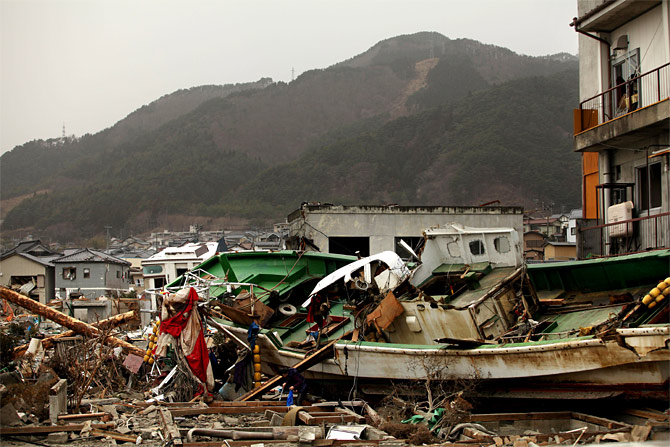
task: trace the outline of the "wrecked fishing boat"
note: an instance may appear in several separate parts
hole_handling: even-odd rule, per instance
[[[276,253],[258,254],[252,269],[256,278],[245,278],[246,283],[232,281],[224,264],[236,256],[227,254],[200,266],[195,276],[181,278],[180,288],[209,278],[210,305],[221,314],[213,320],[243,344],[250,324],[255,321],[261,327],[257,340],[263,373],[272,375],[303,360],[326,342],[332,342],[332,354],[303,372],[308,379],[355,380],[362,386],[382,380],[475,380],[483,392],[498,396],[531,397],[586,398],[618,396],[667,398],[670,365],[668,307],[670,250],[635,255],[630,260],[643,275],[628,274],[626,279],[609,277],[618,274],[615,264],[598,260],[528,267],[523,263],[518,235],[513,229],[452,226],[424,231],[425,242],[419,265],[412,270],[393,252],[385,252],[360,260],[336,258],[347,265],[322,275],[316,285],[314,276],[302,282],[291,262],[283,261],[283,273],[270,279],[263,274],[273,268],[267,263]],[[303,253],[315,259],[337,255]]]

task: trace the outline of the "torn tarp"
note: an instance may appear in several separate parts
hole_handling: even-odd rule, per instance
[[[209,359],[208,351],[200,318],[197,312],[198,295],[193,288],[188,288],[166,296],[163,302],[159,337],[156,352],[156,357],[165,356],[167,350],[167,346],[171,341],[171,337],[177,340],[193,374],[211,391],[214,386],[214,380],[212,368]]]

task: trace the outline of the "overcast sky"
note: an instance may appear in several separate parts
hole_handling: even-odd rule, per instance
[[[326,67],[365,51],[379,41],[399,35],[425,31],[436,31],[450,38],[468,38],[508,48],[518,53],[534,56],[566,52],[577,55],[577,36],[569,24],[576,13],[576,0],[219,0],[215,1],[129,0],[0,0],[0,153],[33,139],[59,137],[64,123],[68,135],[92,134],[111,126],[139,107],[176,90],[200,85],[247,82],[270,76],[275,81],[290,81],[293,67],[296,76],[307,70]]]

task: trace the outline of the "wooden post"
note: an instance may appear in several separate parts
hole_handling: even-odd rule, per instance
[[[66,315],[38,302],[4,287],[0,287],[0,297],[29,310],[35,313],[70,329],[78,333],[93,337],[98,337],[103,334],[98,328]],[[104,342],[112,346],[118,346],[122,347],[125,353],[132,353],[139,356],[144,356],[143,350],[127,342],[118,339],[114,337],[108,337]]]
[[[67,413],[67,379],[60,379],[55,385],[50,388],[49,393],[49,417],[52,424],[56,424],[58,421],[58,417],[60,414]]]
[[[138,319],[136,311],[129,311],[92,324],[90,325],[100,329],[102,328],[116,327],[131,321]],[[62,338],[71,337],[76,335],[75,331],[70,330],[57,335],[42,339],[42,345],[45,350],[53,346],[53,342]],[[13,350],[14,357],[20,356],[24,354],[30,344],[25,344],[15,347]]]

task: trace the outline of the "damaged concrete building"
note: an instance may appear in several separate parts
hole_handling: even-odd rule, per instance
[[[289,236],[287,242],[287,249],[301,249],[341,254],[365,256],[387,250],[395,251],[403,257],[409,256],[399,244],[402,239],[415,250],[421,247],[423,239],[423,232],[426,228],[443,226],[453,223],[476,227],[490,226],[514,228],[519,234],[523,234],[523,207],[489,206],[485,207],[447,206],[400,206],[396,205],[354,206],[304,203],[288,216]]]

